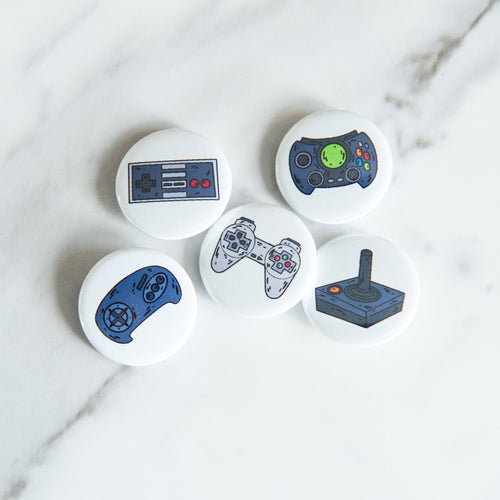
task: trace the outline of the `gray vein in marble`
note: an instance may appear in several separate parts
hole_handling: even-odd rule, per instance
[[[417,64],[414,77],[413,90],[416,92],[426,87],[431,80],[438,72],[446,60],[448,60],[453,54],[462,44],[471,31],[476,27],[486,14],[490,12],[493,6],[498,0],[490,0],[485,8],[478,14],[461,34],[456,36],[448,35],[442,36],[439,42],[439,46],[434,50],[411,56],[410,61]]]
[[[409,96],[403,96],[393,92],[386,92],[385,101],[393,106],[398,110],[402,112],[408,109],[416,110],[416,96],[421,95],[429,88],[445,63],[450,60],[457,51],[464,43],[470,33],[479,26],[486,15],[490,13],[499,0],[490,0],[487,4],[471,21],[461,34],[457,35],[445,34],[438,39],[436,48],[418,53],[414,53],[406,60],[413,68],[410,74]],[[401,132],[398,137],[398,152],[403,156],[415,149],[425,149],[433,146],[433,141],[418,134],[409,146],[404,147]],[[496,50],[495,46],[490,50]]]
[[[28,474],[31,467],[42,464],[51,447],[61,439],[85,416],[89,416],[94,412],[98,405],[120,378],[130,371],[130,367],[126,366],[121,366],[109,376],[95,392],[90,395],[84,404],[65,424],[62,428],[50,436],[47,440],[43,442],[34,455],[28,462],[24,472],[13,478],[2,496],[2,500],[14,500],[19,498],[25,489],[28,483]]]

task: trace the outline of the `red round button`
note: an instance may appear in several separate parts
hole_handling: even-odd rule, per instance
[[[364,152],[363,156],[365,160],[369,160],[370,159],[370,155],[369,152]]]
[[[275,261],[279,261],[280,259],[281,258],[277,255],[274,257]]]
[[[199,184],[199,181],[196,179],[192,179],[190,182],[190,187],[195,188],[197,188]],[[202,184],[203,186],[203,183]]]
[[[204,188],[206,188],[210,187],[210,181],[207,179],[203,179],[201,182],[201,186]]]
[[[288,267],[286,268],[290,267],[291,264],[290,261],[286,261],[288,262],[285,262],[285,267]]]

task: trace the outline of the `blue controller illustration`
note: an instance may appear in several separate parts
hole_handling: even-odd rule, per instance
[[[405,297],[405,293],[385,285],[371,281],[372,260],[373,252],[369,249],[363,249],[360,253],[358,276],[340,281],[331,283],[315,288],[316,310],[323,313],[366,328],[386,319],[402,311]]]
[[[127,276],[113,287],[106,295],[99,305],[95,317],[96,324],[102,333],[112,341],[123,344],[129,343],[133,340],[131,334],[144,320],[164,305],[168,303],[176,304],[180,301],[182,293],[179,283],[173,274],[162,266],[148,266],[140,269]]]
[[[217,159],[198,159],[196,160],[177,160],[129,163],[129,203],[162,202],[200,200],[219,200],[218,184]]]
[[[377,172],[377,155],[374,145],[366,133],[354,130],[339,137],[313,139],[304,137],[292,145],[289,157],[290,174],[295,185],[303,194],[310,195],[317,188],[323,188],[338,187],[356,183],[365,188],[373,182]]]

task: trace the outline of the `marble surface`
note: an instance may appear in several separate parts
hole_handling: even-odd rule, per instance
[[[200,0],[170,1],[23,0],[3,3],[0,35],[2,43],[1,76],[2,139],[0,149],[4,187],[1,218],[2,256],[0,379],[0,493],[3,499],[372,499],[498,499],[500,495],[499,303],[498,160],[500,100],[500,3],[463,0],[404,2],[259,0],[253,2]],[[393,147],[395,173],[389,193],[376,210],[352,224],[331,227],[307,222],[318,246],[340,234],[360,230],[389,238],[404,248],[418,267],[422,286],[421,306],[410,328],[393,342],[367,350],[334,344],[310,326],[300,305],[279,318],[244,321],[219,309],[204,291],[196,264],[203,235],[179,242],[162,242],[142,234],[123,218],[115,202],[113,181],[121,156],[145,133],[171,126],[187,127],[214,139],[225,150],[235,178],[229,208],[251,201],[284,203],[275,185],[273,160],[281,137],[298,118],[324,108],[349,109],[366,116],[381,127]],[[189,343],[169,361],[149,368],[124,368],[100,356],[84,339],[77,317],[77,293],[90,266],[113,249],[139,246],[165,251],[182,263],[192,276],[199,293],[199,320]]]

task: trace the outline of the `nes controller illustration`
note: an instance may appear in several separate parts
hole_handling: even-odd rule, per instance
[[[129,203],[164,202],[202,200],[219,200],[219,193],[217,159],[191,159],[189,160],[176,160],[129,163]]]

